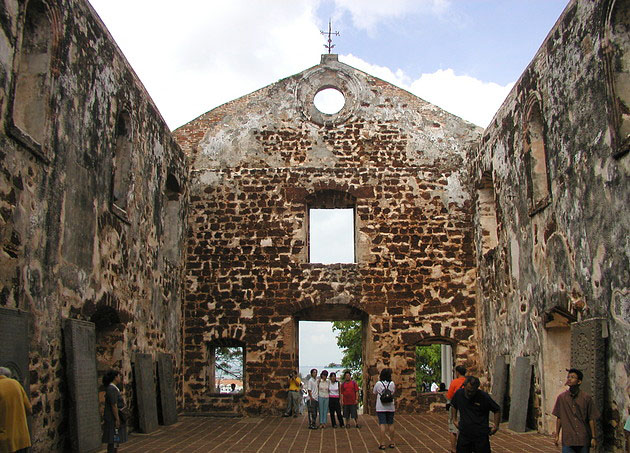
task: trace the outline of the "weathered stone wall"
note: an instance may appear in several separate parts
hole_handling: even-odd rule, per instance
[[[630,170],[630,157],[620,144],[620,117],[615,117],[613,106],[620,104],[611,96],[628,97],[628,84],[614,84],[618,74],[628,70],[628,2],[580,1],[571,2],[485,132],[478,155],[471,160],[476,187],[491,187],[494,195],[498,242],[490,251],[482,250],[483,236],[489,234],[475,216],[479,279],[478,297],[483,367],[492,370],[497,356],[506,354],[513,367],[518,356],[529,356],[534,366],[532,397],[535,421],[539,429],[549,432],[555,419],[550,414],[555,398],[562,387],[571,355],[569,324],[596,317],[606,318],[607,345],[605,370],[586,369],[588,379],[603,382],[603,420],[610,444],[613,433],[619,448],[622,434],[619,423],[630,404],[630,358],[628,346],[630,338],[628,302],[630,291],[630,227],[628,174]],[[625,13],[625,38],[611,36],[609,17],[622,22]]]
[[[415,384],[415,345],[423,340],[436,339],[454,344],[457,361],[476,367],[474,259],[471,224],[471,197],[464,162],[467,149],[480,136],[477,128],[397,88],[336,61],[336,56],[324,56],[322,64],[213,110],[174,132],[192,164],[184,335],[184,395],[187,410],[211,410],[219,404],[210,387],[208,342],[233,339],[246,347],[245,396],[238,401],[241,412],[279,412],[284,406],[286,374],[298,365],[297,320],[363,319],[365,381],[368,398],[382,366],[391,366],[401,395],[396,402],[400,411],[417,411]],[[333,193],[354,201],[356,263],[329,265],[308,263],[308,207]],[[345,94],[346,106],[336,115],[322,115],[311,106],[314,94],[323,86],[334,86]]]
[[[30,395],[34,410],[32,423],[34,451],[67,451],[67,393],[62,346],[62,317],[95,321],[97,332],[97,362],[100,370],[114,365],[124,373],[126,399],[133,399],[131,369],[132,351],[155,353],[162,351],[174,354],[177,369],[181,369],[181,283],[180,254],[185,214],[186,169],[184,156],[142,85],[87,2],[76,0],[53,2],[3,0],[0,4],[0,262],[0,307],[23,310],[30,314]],[[117,128],[122,111],[127,113],[128,162],[113,157],[122,133]],[[125,209],[114,209],[111,196],[115,170],[124,172]],[[28,109],[35,105],[37,115]]]

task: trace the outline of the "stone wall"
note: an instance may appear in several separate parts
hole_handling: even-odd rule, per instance
[[[186,169],[184,157],[156,108],[104,26],[86,1],[74,0],[60,2],[3,0],[0,4],[0,260],[0,306],[29,313],[29,350],[30,372],[25,382],[34,408],[32,424],[34,451],[68,451],[68,392],[62,342],[62,317],[95,322],[98,371],[114,366],[121,369],[125,379],[124,394],[133,403],[131,364],[134,350],[154,354],[161,350],[175,355],[177,369],[181,369],[181,277],[180,260],[185,213]]]
[[[471,165],[481,207],[475,217],[479,280],[478,293],[482,364],[491,371],[498,356],[507,355],[513,367],[518,356],[530,356],[534,374],[530,404],[535,428],[551,433],[555,419],[550,413],[557,395],[561,389],[572,357],[581,354],[594,365],[600,350],[571,351],[571,330],[590,318],[605,318],[602,334],[606,336],[605,367],[589,366],[584,371],[588,391],[595,394],[602,412],[607,442],[621,446],[621,422],[630,405],[630,374],[628,298],[630,294],[628,180],[630,165],[623,112],[627,115],[628,83],[628,2],[571,1],[484,134],[478,154],[472,156]],[[489,189],[494,198],[495,227],[481,218],[487,216],[484,200]],[[483,248],[494,227],[495,245]]]
[[[477,368],[477,344],[474,336],[475,308],[475,277],[469,180],[464,163],[466,152],[479,136],[479,129],[397,88],[336,61],[335,55],[322,58],[322,64],[213,110],[174,132],[192,164],[186,283],[187,293],[184,311],[184,393],[187,410],[212,411],[217,402],[212,394],[211,343],[230,340],[245,347],[245,394],[239,402],[239,411],[277,413],[284,407],[286,374],[298,366],[298,320],[363,320],[363,349],[368,408],[372,406],[371,389],[382,366],[391,366],[401,395],[397,401],[399,411],[417,411],[415,384],[415,344],[433,340],[454,344],[456,360]],[[308,207],[353,207],[355,223],[355,263],[325,265],[308,262]],[[335,115],[320,114],[312,105],[313,96],[321,87],[335,87],[345,95],[345,107]]]

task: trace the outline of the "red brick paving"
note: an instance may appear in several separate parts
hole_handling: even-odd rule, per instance
[[[295,418],[272,417],[244,418],[181,417],[177,424],[164,427],[148,435],[130,434],[128,442],[122,445],[119,451],[124,453],[183,452],[252,453],[284,453],[289,452],[336,453],[378,452],[377,429],[376,417],[361,415],[360,420],[361,428],[308,430],[306,416]],[[447,453],[449,449],[446,414],[396,415],[395,425],[396,433],[396,449],[386,449],[393,453]],[[560,449],[554,446],[551,437],[533,433],[518,434],[507,431],[507,424],[503,424],[498,434],[491,437],[492,451],[496,453],[558,453]]]

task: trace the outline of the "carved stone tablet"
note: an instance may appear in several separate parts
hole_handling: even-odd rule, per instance
[[[530,392],[532,367],[529,357],[518,357],[516,360],[512,389],[513,389],[510,408],[508,428],[516,432],[526,432],[527,415]]]
[[[499,355],[501,356],[497,356],[494,369],[494,373],[492,379],[492,389],[491,396],[495,402],[501,406],[501,410],[504,411],[505,409],[503,406],[505,395],[507,375],[507,364],[503,355]]]
[[[588,320],[577,322],[571,324],[571,367],[579,369],[583,372],[584,378],[581,385],[581,389],[592,396],[597,407],[601,414],[603,409],[604,393],[606,371],[605,368],[605,344],[603,336],[603,324],[605,320],[601,318],[593,318]]]
[[[152,356],[149,354],[136,353],[134,367],[135,385],[138,407],[139,430],[143,433],[149,433],[158,428],[157,408],[156,391]]]
[[[90,322],[71,319],[65,319],[63,323],[64,349],[67,360],[66,365],[66,373],[70,406],[70,435],[73,452],[86,452],[97,451],[101,446],[101,420],[98,403],[98,390],[95,343],[95,329],[94,324]]]
[[[173,373],[173,362],[171,354],[162,353],[158,353],[158,384],[160,399],[160,420],[163,425],[170,425],[177,422],[177,406],[175,392],[175,383]]]
[[[16,310],[4,308],[0,308],[0,366],[9,368],[12,372],[12,377],[19,381],[29,395],[29,356],[28,358],[29,345],[28,320],[27,313]]]

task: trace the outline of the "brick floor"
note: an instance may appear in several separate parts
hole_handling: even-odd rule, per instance
[[[295,418],[268,417],[248,418],[181,417],[178,423],[158,430],[150,434],[131,434],[128,442],[122,445],[119,451],[124,453],[185,452],[259,453],[283,453],[287,452],[334,453],[378,452],[378,425],[374,416],[360,416],[361,428],[308,430],[306,416]],[[448,438],[446,414],[396,415],[395,423],[397,448],[387,452],[424,453],[448,452]],[[543,453],[560,452],[559,448],[554,446],[551,437],[533,433],[518,434],[507,431],[507,424],[503,424],[498,434],[490,438],[493,452]]]

